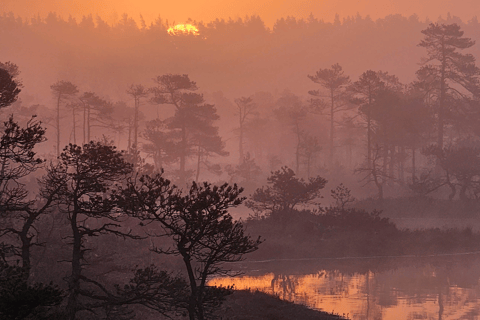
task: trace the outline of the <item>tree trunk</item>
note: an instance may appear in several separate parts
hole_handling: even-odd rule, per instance
[[[201,148],[199,145],[198,150],[197,167],[196,173],[196,177],[195,181],[198,182],[199,180],[200,171],[201,165]]]
[[[27,235],[34,222],[36,218],[30,214],[22,228],[22,230],[19,234],[20,239],[22,243],[21,250],[22,266],[25,272],[25,280],[28,280],[30,273],[31,268],[30,253],[32,238]]]
[[[138,97],[134,97],[135,104],[134,117],[134,142],[133,147],[135,150],[135,152],[138,148],[138,125],[139,107],[139,99]]]
[[[162,159],[162,155],[161,150],[158,150],[154,152],[154,159],[155,169],[159,172],[161,171],[163,164]]]
[[[131,141],[132,129],[131,120],[129,120],[128,127],[128,145],[127,149],[130,153],[131,149],[132,145],[131,146]]]
[[[378,191],[378,196],[379,200],[383,200],[384,196],[383,189],[383,184],[378,182],[376,183]]]
[[[239,114],[240,120],[239,124],[240,124],[239,143],[239,162],[240,166],[243,162],[244,160],[243,139],[243,125],[241,109],[240,110]]]
[[[438,129],[437,142],[438,146],[441,150],[443,149],[444,127],[444,109],[446,90],[446,65],[445,46],[442,42],[442,56],[443,54],[441,70],[440,89],[439,109],[438,112]]]
[[[463,201],[467,201],[468,199],[467,195],[466,194],[469,184],[469,182],[467,181],[461,181],[463,182],[459,192],[459,198]]]
[[[91,130],[90,121],[91,109],[90,105],[88,105],[87,110],[87,142],[88,144],[91,140]]]
[[[450,195],[449,196],[449,200],[453,200],[455,196],[457,191],[456,188],[455,184],[451,182],[450,177],[447,171],[447,185],[450,187],[451,191]]]
[[[85,104],[84,103],[83,116],[83,145],[85,145],[87,141],[86,138],[86,128],[87,108]]]
[[[191,261],[188,253],[181,249],[179,249],[179,251],[183,258],[187,271],[191,292],[189,299],[188,307],[189,317],[190,320],[195,320],[196,309],[197,303],[197,286],[193,268],[191,264]]]
[[[367,168],[369,168],[369,170],[372,166],[371,149],[371,120],[368,111],[367,118]]]
[[[329,160],[330,166],[332,166],[334,161],[334,129],[335,131],[334,124],[334,93],[332,88],[331,92],[331,96],[330,119],[330,133]]]
[[[79,310],[78,301],[79,292],[80,288],[81,264],[82,254],[81,235],[77,225],[77,210],[74,209],[74,211],[70,220],[73,235],[72,250],[72,266],[71,275],[69,281],[69,289],[68,287],[69,294],[66,308],[67,312],[67,316],[69,320],[75,320],[77,311]]]
[[[395,173],[394,169],[396,161],[395,162],[396,156],[396,147],[394,146],[393,145],[390,149],[389,168],[389,175],[390,179],[395,179]]]
[[[73,122],[73,137],[74,143],[76,146],[76,119],[75,110],[73,106],[72,110]]]
[[[186,167],[187,145],[187,138],[186,129],[185,125],[182,125],[182,135],[181,144],[180,165],[180,185],[183,187],[186,182]]]
[[[309,156],[308,156],[306,160],[307,160],[307,164],[306,162],[307,168],[307,179],[310,179],[310,175],[311,159],[313,157]]]
[[[412,183],[415,183],[416,181],[416,150],[413,146],[412,151]]]
[[[61,94],[58,95],[57,106],[57,113],[56,117],[57,131],[57,142],[56,149],[57,157],[59,157],[60,153],[60,108]]]
[[[367,124],[367,168],[370,169],[372,168],[372,156],[371,151],[372,147],[371,142],[371,122],[370,109],[372,102],[372,95],[371,88],[369,88],[368,100],[368,108],[366,113],[367,119],[366,118]]]
[[[300,156],[301,138],[300,134],[301,135],[298,122],[297,120],[296,125],[297,143],[296,150],[296,154],[295,152],[296,158],[296,170],[295,172],[298,176],[299,174],[300,160]]]
[[[347,160],[348,168],[350,169],[352,168],[353,150],[352,150],[353,148],[351,143],[348,143],[346,146],[346,150]]]
[[[405,148],[403,147],[400,148],[401,160],[397,163],[399,164],[398,171],[398,176],[400,181],[402,185],[405,183],[405,168],[404,170],[405,162]]]

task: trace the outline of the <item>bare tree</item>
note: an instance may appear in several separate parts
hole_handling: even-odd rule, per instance
[[[259,114],[255,111],[257,107],[256,105],[251,97],[242,97],[234,100],[237,106],[237,114],[239,118],[239,163],[242,164],[244,160],[244,136],[245,124],[249,117],[257,114]]]
[[[133,84],[126,90],[127,94],[128,94],[134,98],[134,110],[135,110],[134,114],[133,129],[134,127],[133,140],[133,148],[138,149],[138,138],[139,116],[139,111],[142,99],[148,97],[149,93],[149,90],[142,85],[133,85]]]
[[[381,201],[384,197],[384,186],[386,181],[390,178],[384,170],[384,166],[380,163],[383,159],[384,152],[382,147],[377,144],[376,143],[371,153],[370,163],[356,169],[354,172],[364,176],[360,179],[364,184],[364,186],[374,182],[378,192],[378,197]]]
[[[83,115],[84,119],[83,124],[83,144],[89,143],[92,138],[92,127],[96,125],[102,127],[111,127],[111,116],[113,112],[113,105],[109,102],[101,98],[93,92],[84,92],[79,98],[83,105]]]
[[[57,101],[56,108],[56,125],[57,135],[56,148],[56,152],[57,158],[60,154],[60,135],[61,131],[60,124],[60,111],[61,103],[66,99],[73,97],[78,91],[77,86],[72,83],[68,81],[61,80],[57,82],[50,86],[51,89]]]

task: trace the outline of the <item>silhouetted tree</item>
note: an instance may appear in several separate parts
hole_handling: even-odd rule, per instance
[[[244,160],[245,156],[244,155],[244,148],[243,146],[244,142],[244,138],[245,124],[249,117],[257,114],[256,110],[257,106],[256,105],[251,97],[242,97],[234,100],[237,107],[237,115],[239,118],[239,159],[240,165]]]
[[[0,67],[0,108],[6,107],[17,101],[18,95],[21,91],[18,84],[14,79],[14,76],[10,74],[7,70]]]
[[[111,234],[123,237],[136,237],[127,232],[123,231],[119,222],[124,218],[116,212],[116,202],[111,196],[116,183],[121,183],[132,170],[132,166],[125,161],[121,153],[116,151],[115,147],[95,142],[91,142],[82,147],[71,144],[64,149],[57,164],[52,164],[47,170],[46,176],[41,180],[42,194],[47,195],[56,194],[55,201],[59,211],[67,216],[71,230],[71,273],[68,277],[68,299],[66,308],[67,319],[75,320],[77,312],[86,309],[81,298],[92,296],[91,291],[95,289],[102,289],[97,284],[83,275],[85,260],[85,255],[88,250],[86,241],[88,237],[96,237],[106,234]]]
[[[249,185],[256,181],[261,173],[261,168],[255,163],[255,159],[251,158],[250,153],[247,153],[242,163],[236,166],[228,165],[225,168],[231,179],[231,181],[241,182],[243,186],[245,184]],[[237,180],[239,178],[242,180]]]
[[[349,89],[354,95],[353,103],[359,105],[359,112],[364,118],[366,124],[367,142],[367,166],[370,166],[372,161],[372,143],[373,127],[371,111],[372,105],[375,100],[376,96],[384,87],[384,83],[375,71],[368,70],[361,75],[359,79],[350,86]]]
[[[106,127],[111,127],[111,116],[113,112],[113,105],[109,102],[101,98],[93,92],[84,92],[79,98],[83,105],[83,143],[85,144],[91,141],[92,137],[91,131],[95,121],[97,124],[97,126]]]
[[[318,90],[313,90],[308,92],[311,96],[318,97],[313,103],[322,109],[328,109],[327,114],[330,118],[330,132],[329,155],[329,161],[332,166],[334,159],[335,137],[335,131],[336,121],[335,116],[337,113],[351,109],[352,107],[348,105],[347,96],[348,93],[347,88],[350,83],[349,77],[345,75],[341,66],[337,62],[337,64],[332,65],[330,69],[321,69],[313,76],[308,75],[309,79],[323,87],[322,91],[326,91],[326,94]],[[330,102],[328,106],[323,104],[323,101],[318,99],[319,98],[328,98]]]
[[[76,136],[77,120],[77,111],[83,109],[81,104],[77,102],[72,102],[74,103],[69,103],[65,106],[70,109],[71,109],[72,113],[72,128],[73,140],[73,144],[76,144],[77,142]]]
[[[84,291],[92,299],[96,302],[88,304],[90,309],[103,309],[107,320],[130,320],[135,318],[135,312],[128,307],[133,305],[142,306],[155,311],[163,315],[168,318],[185,310],[187,305],[188,285],[186,281],[180,277],[159,269],[155,265],[151,265],[145,268],[137,268],[128,283],[121,285],[116,283],[113,289],[95,280],[84,278],[84,281],[100,289],[96,291]]]
[[[28,190],[24,179],[29,175],[43,166],[44,160],[38,157],[34,150],[37,145],[45,140],[45,129],[32,118],[23,129],[10,117],[9,121],[5,122],[5,129],[0,138],[0,218],[4,219],[0,228],[0,237],[7,236],[13,236],[19,241],[20,245],[14,245],[15,252],[21,259],[27,279],[30,271],[30,251],[32,246],[37,245],[36,240],[38,231],[34,226],[41,215],[45,213],[52,203],[52,194],[42,200],[34,201]]]
[[[138,139],[139,117],[139,111],[141,103],[142,98],[144,98],[148,97],[149,93],[149,91],[142,85],[133,85],[133,84],[126,90],[127,94],[128,94],[134,98],[134,111],[135,109],[134,115],[133,126],[134,130],[133,137],[133,145],[135,149],[138,149]]]
[[[184,115],[183,109],[187,104],[188,97],[191,95],[198,100],[198,94],[192,93],[198,89],[195,82],[190,80],[187,74],[181,75],[165,74],[167,75],[159,76],[153,80],[158,86],[152,89],[155,96],[151,99],[153,103],[162,104],[169,104],[174,106],[176,114],[180,116]],[[180,170],[180,181],[185,182],[186,159],[188,155],[187,126],[186,122],[180,122],[180,139],[179,148]]]
[[[213,186],[208,183],[198,184],[193,182],[189,191],[185,194],[160,175],[155,176],[143,176],[139,179],[130,183],[128,188],[123,191],[122,196],[127,212],[136,215],[141,219],[159,224],[165,235],[173,239],[173,246],[169,248],[153,248],[156,253],[178,255],[182,257],[185,266],[190,288],[187,309],[191,320],[197,319],[202,320],[208,318],[209,314],[205,308],[208,301],[216,306],[227,291],[215,290],[206,286],[207,277],[219,274],[230,274],[231,270],[223,264],[229,262],[240,261],[244,254],[255,251],[260,243],[261,239],[253,240],[245,234],[243,226],[240,222],[234,220],[228,212],[229,208],[240,205],[244,199],[239,196],[243,189],[226,184],[219,186]]]
[[[19,67],[15,64],[9,61],[4,63],[0,62],[0,69],[4,69],[5,70],[10,74],[17,84],[17,86],[23,87],[20,79],[18,79],[20,72]]]
[[[382,200],[384,197],[384,187],[386,180],[394,178],[388,176],[388,174],[384,171],[384,167],[381,162],[383,160],[383,156],[384,152],[382,146],[376,144],[372,150],[370,159],[370,163],[355,169],[355,173],[363,175],[361,181],[364,182],[364,186],[374,182],[378,192],[378,199]]]
[[[401,100],[394,111],[394,120],[390,125],[391,141],[402,148],[411,150],[411,178],[413,184],[417,178],[417,151],[431,142],[434,124],[434,118],[432,117],[431,108],[425,103],[423,98],[419,96],[417,92],[408,92],[402,96]]]
[[[22,320],[33,319],[40,320],[57,319],[55,312],[54,307],[59,305],[63,299],[63,292],[56,286],[51,283],[47,285],[40,283],[29,283],[25,274],[25,270],[18,266],[10,266],[0,260],[0,315],[1,319],[10,320]]]
[[[335,207],[341,210],[345,209],[346,206],[350,203],[356,202],[356,198],[351,195],[351,190],[348,188],[342,183],[341,184],[331,191],[331,196],[335,201]]]
[[[175,106],[175,115],[167,120],[169,130],[178,131],[177,153],[180,163],[180,170],[179,174],[180,182],[183,186],[186,180],[186,161],[188,157],[196,153],[197,157],[197,174],[198,176],[202,152],[214,153],[218,155],[226,155],[224,148],[224,144],[218,134],[218,128],[213,126],[213,122],[219,118],[213,105],[206,104],[201,94],[194,93],[197,89],[196,83],[190,80],[188,75],[177,75],[167,74],[154,79],[157,85],[152,91],[155,95],[151,102],[162,104],[169,104]]]
[[[164,168],[164,165],[175,161],[175,144],[177,134],[169,130],[166,121],[156,119],[147,122],[143,135],[144,139],[149,142],[143,145],[143,151],[153,157],[155,169],[159,172]]]
[[[246,206],[258,212],[266,212],[270,214],[277,212],[283,212],[292,210],[299,205],[303,205],[316,204],[316,200],[320,199],[320,192],[325,186],[327,180],[319,176],[311,178],[307,181],[297,178],[294,171],[287,167],[282,167],[281,169],[274,172],[267,179],[268,186],[264,186],[256,190],[251,197],[251,200],[246,202]]]
[[[480,149],[465,143],[459,143],[458,145],[445,147],[441,149],[436,146],[430,146],[423,149],[425,155],[435,156],[444,172],[442,179],[436,183],[440,186],[447,185],[452,189],[449,198],[451,201],[457,193],[457,187],[459,187],[459,198],[464,201],[480,193]]]
[[[174,276],[166,271],[159,270],[156,266],[152,265],[142,269],[136,269],[134,273],[134,277],[130,279],[129,283],[122,286],[116,284],[116,296],[112,293],[105,295],[104,299],[108,306],[142,305],[148,308],[156,311],[165,316],[183,309],[185,311],[187,304],[188,290],[188,283],[182,278],[178,276]]]
[[[218,132],[218,128],[213,125],[214,121],[219,119],[219,117],[216,113],[216,109],[211,105],[205,104],[198,107],[191,107],[188,111],[191,116],[191,121],[194,121],[195,125],[190,128],[190,143],[196,152],[197,160],[197,168],[195,181],[199,181],[200,170],[203,163],[209,171],[219,174],[221,174],[221,169],[219,165],[212,164],[207,160],[211,155],[228,156],[229,153],[225,150],[225,144]]]
[[[383,172],[388,173],[390,177],[394,178],[394,168],[396,164],[397,152],[396,147],[400,144],[398,135],[402,134],[400,122],[404,104],[404,95],[402,90],[403,86],[399,82],[397,77],[383,72],[376,72],[383,83],[383,88],[378,90],[375,95],[375,99],[369,107],[368,111],[371,121],[372,140],[374,144],[379,146],[381,150],[380,159],[376,159],[378,165],[382,159],[383,163]]]
[[[134,108],[128,107],[126,103],[122,101],[116,101],[112,106],[113,111],[111,115],[112,117],[112,121],[109,125],[110,129],[118,134],[118,139],[115,144],[120,145],[121,135],[127,133],[127,150],[131,149],[132,142],[133,122],[134,115],[135,111]]]
[[[50,86],[51,89],[57,101],[56,106],[56,125],[57,135],[56,148],[56,152],[57,158],[60,154],[60,134],[61,130],[60,125],[60,111],[61,103],[66,99],[73,97],[78,91],[77,86],[72,83],[67,81],[62,80],[57,82]]]
[[[305,133],[301,135],[300,149],[300,153],[304,159],[306,170],[306,176],[309,180],[312,166],[314,160],[319,153],[322,149],[318,141],[317,137],[309,135]]]
[[[427,99],[434,107],[437,123],[437,144],[440,149],[444,147],[445,126],[451,123],[452,119],[461,114],[463,121],[474,115],[478,119],[478,102],[471,99],[480,93],[480,84],[479,80],[480,70],[475,64],[475,57],[471,54],[463,54],[458,51],[472,47],[475,43],[469,38],[463,37],[464,32],[460,30],[460,26],[456,24],[444,25],[446,24],[431,23],[428,28],[422,31],[424,38],[419,45],[427,50],[427,57],[422,62],[422,67],[417,71],[418,81],[417,85],[424,91]],[[462,122],[461,126],[465,126],[466,122]]]
[[[295,95],[287,93],[277,100],[278,109],[274,110],[275,115],[282,124],[290,127],[294,134],[296,139],[295,150],[295,171],[299,173],[302,153],[302,140],[305,135],[304,122],[307,116],[307,109],[299,97]]]

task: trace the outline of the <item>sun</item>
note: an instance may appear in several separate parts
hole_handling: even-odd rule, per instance
[[[188,34],[195,35],[195,36],[199,35],[199,31],[194,25],[188,24],[178,24],[174,26],[169,28],[167,31],[170,35],[175,35]]]

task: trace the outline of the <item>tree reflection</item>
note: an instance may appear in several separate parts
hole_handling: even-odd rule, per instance
[[[405,319],[409,320],[428,319],[477,319],[480,313],[480,257],[472,255],[457,257],[450,256],[431,259],[413,259],[393,260],[389,262],[390,268],[378,268],[378,264],[368,269],[364,261],[359,265],[359,272],[354,272],[355,261],[350,261],[350,266],[342,271],[332,268],[327,270],[321,269],[308,274],[296,274],[289,264],[286,269],[290,272],[277,272],[254,277],[215,279],[212,284],[224,286],[234,284],[237,289],[250,288],[276,295],[283,299],[305,304],[316,309],[343,314],[349,314],[349,318],[359,320],[390,320]],[[281,264],[277,261],[274,266],[280,271]],[[304,271],[305,266],[299,268]]]

